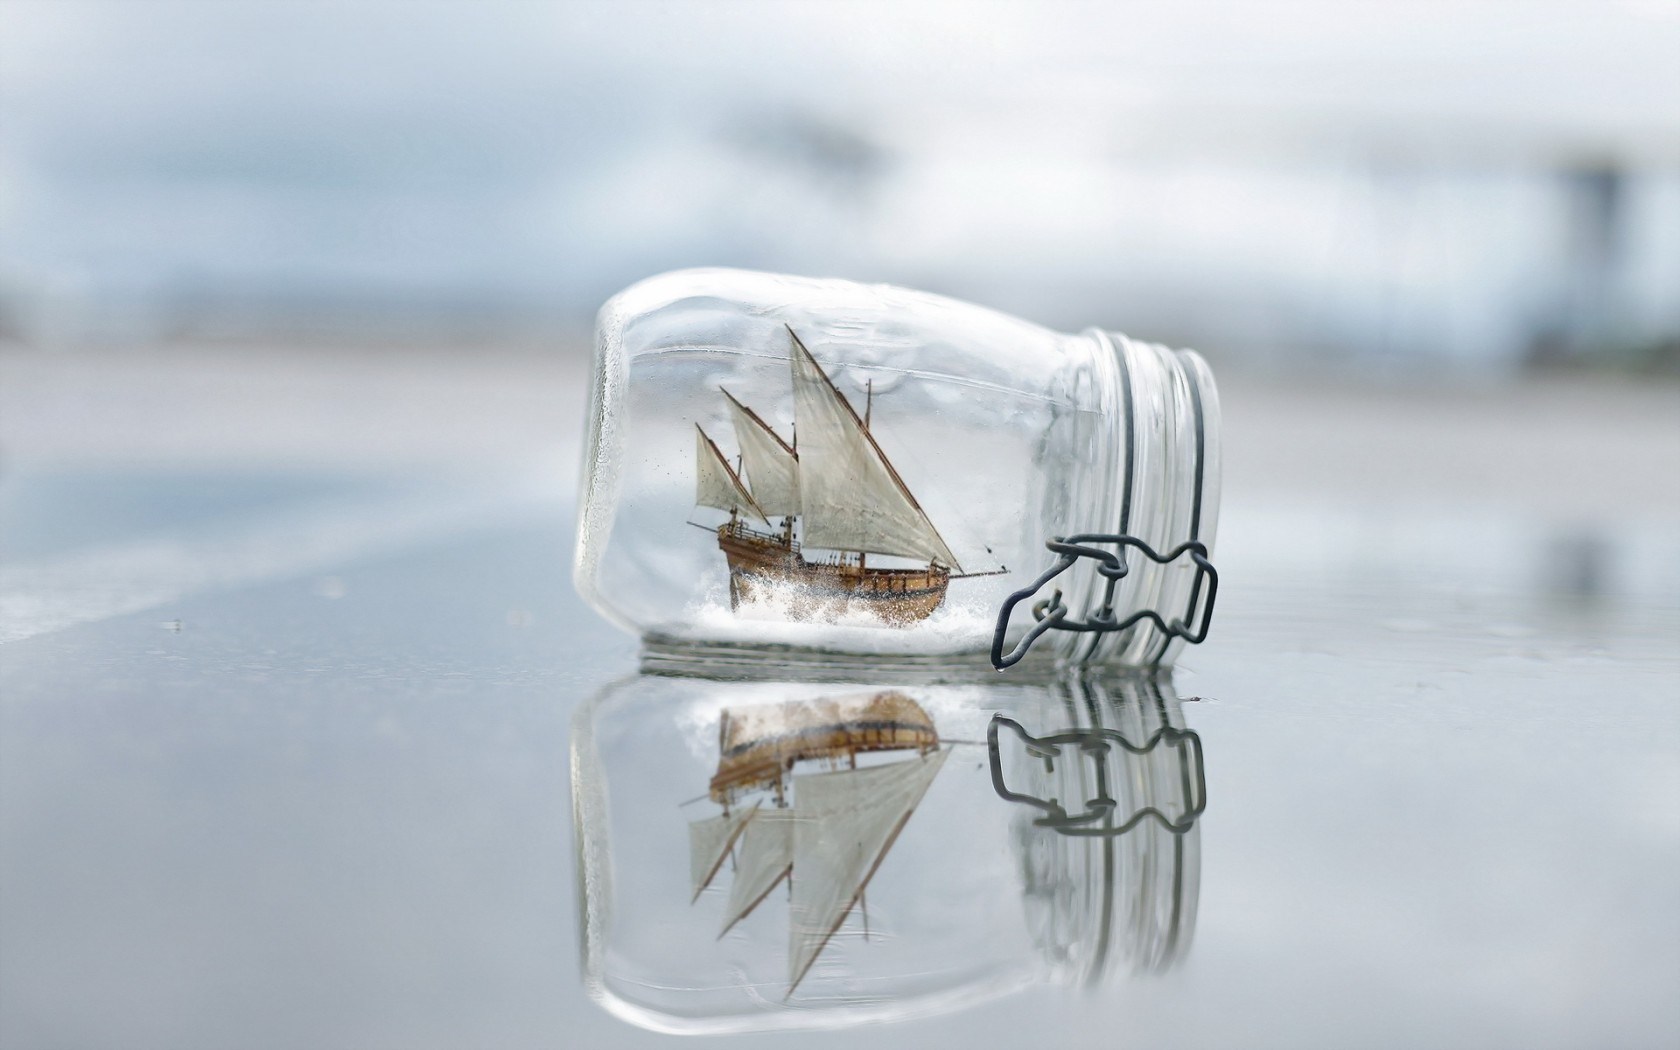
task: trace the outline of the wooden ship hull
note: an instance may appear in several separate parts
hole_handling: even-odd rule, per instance
[[[730,573],[731,610],[756,599],[774,597],[784,601],[792,618],[804,620],[832,620],[856,611],[864,611],[889,624],[902,627],[925,620],[945,601],[951,570],[935,564],[923,569],[868,568],[859,557],[837,556],[834,561],[807,561],[791,536],[754,531],[738,521],[718,527],[718,544],[726,557]]]
[[[869,404],[861,418],[791,329],[789,361],[797,442],[787,443],[758,414],[723,389],[739,451],[733,465],[696,420],[696,504],[730,512],[729,522],[716,528],[717,541],[727,560],[732,611],[758,599],[772,599],[778,614],[794,620],[830,622],[864,611],[876,624],[901,628],[924,621],[942,605],[953,573],[968,576],[869,430]],[[870,553],[919,562],[911,569],[868,566]],[[801,543],[833,553],[815,560],[805,558]],[[755,531],[746,521],[762,522],[767,531]],[[803,452],[796,445],[801,433],[806,443]]]
[[[915,700],[896,690],[887,690],[871,696],[791,702],[734,712],[725,710],[720,728],[720,762],[707,791],[712,800],[728,806],[744,792],[779,788],[797,762],[821,761],[836,767],[843,761],[855,763],[856,755],[873,752],[913,750],[923,755],[938,748],[941,740],[931,719]]]

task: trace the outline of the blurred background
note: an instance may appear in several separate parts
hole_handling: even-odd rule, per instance
[[[1383,547],[1427,533],[1406,560],[1488,563],[1459,538],[1523,526],[1532,536],[1488,545],[1523,562],[1522,583],[1679,596],[1680,501],[1680,0],[1497,0],[1143,4],[414,2],[2,0],[0,82],[0,459],[13,475],[127,465],[148,470],[327,471],[532,465],[558,495],[572,487],[594,310],[620,287],[673,267],[721,265],[899,283],[987,304],[1066,331],[1095,325],[1205,353],[1227,392],[1229,497],[1278,510],[1272,537],[1345,513],[1380,521]],[[0,543],[64,529],[18,518],[40,500],[15,498]],[[102,482],[61,508],[85,518]]]
[[[1680,9],[1672,0],[1189,4],[313,2],[5,0],[0,50],[0,338],[43,349],[243,341],[426,343],[576,340],[606,296],[644,275],[690,265],[727,265],[895,282],[983,302],[1063,329],[1097,325],[1211,352],[1222,366],[1460,379],[1559,367],[1674,374],[1680,367]]]

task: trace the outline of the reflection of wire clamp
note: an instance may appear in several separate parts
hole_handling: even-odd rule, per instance
[[[1208,558],[1206,545],[1198,541],[1187,541],[1163,555],[1138,538],[1122,534],[1080,534],[1048,540],[1045,547],[1059,555],[1058,561],[1029,586],[1014,592],[1004,601],[998,616],[991,652],[992,665],[1001,671],[1019,662],[1038,638],[1052,629],[1074,632],[1117,632],[1148,619],[1168,636],[1181,638],[1190,644],[1200,644],[1207,636],[1217,591],[1218,575]],[[1131,571],[1124,552],[1131,546],[1153,562],[1166,565],[1187,553],[1197,569],[1183,616],[1169,622],[1154,610],[1141,610],[1121,620],[1115,616],[1114,599],[1117,584]],[[1060,588],[1031,607],[1036,623],[1007,655],[1002,651],[1014,606],[1034,595],[1082,557],[1097,560],[1097,572],[1106,580],[1101,608],[1084,620],[1069,620]],[[1119,549],[1113,553],[1086,544],[1113,544]]]
[[[1111,837],[1125,834],[1146,819],[1154,819],[1168,832],[1178,836],[1188,832],[1206,808],[1206,791],[1199,735],[1164,724],[1142,744],[1134,744],[1116,730],[1097,728],[1071,730],[1037,738],[1027,733],[1020,723],[996,713],[988,727],[987,742],[991,775],[995,792],[1004,800],[1024,804],[1044,811],[1032,823],[1070,836]],[[1135,757],[1147,754],[1163,744],[1179,749],[1180,791],[1186,806],[1176,819],[1154,806],[1142,807],[1118,825],[1112,820],[1117,804],[1108,787],[1107,755],[1114,746]],[[1058,799],[1044,799],[1011,790],[1004,780],[998,732],[1006,726],[1019,738],[1028,755],[1043,761],[1048,772],[1067,749],[1091,759],[1095,774],[1095,795],[1084,802],[1084,811],[1071,815]]]

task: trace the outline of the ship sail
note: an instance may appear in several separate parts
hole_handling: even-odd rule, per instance
[[[793,863],[793,826],[797,816],[792,809],[760,808],[742,832],[735,871],[720,937],[749,914],[789,872]]]
[[[734,512],[750,511],[768,523],[768,517],[753,498],[717,447],[696,423],[697,441],[697,475],[696,504]]]
[[[794,791],[798,814],[793,830],[794,877],[791,910],[789,966],[790,996],[857,901],[943,763],[948,752],[935,751],[916,759],[861,769],[795,776]]]
[[[852,408],[790,328],[794,346],[790,356],[795,407],[801,445],[798,476],[800,505],[803,512],[803,543],[811,547],[892,555],[937,562],[960,573],[961,566]]]
[[[691,876],[693,881],[693,895],[696,900],[714,877],[743,827],[756,811],[757,806],[741,810],[733,814],[725,814],[690,823]]]
[[[734,419],[734,429],[739,446],[746,478],[752,497],[767,515],[795,516],[801,513],[797,454],[755,413],[724,391]]]

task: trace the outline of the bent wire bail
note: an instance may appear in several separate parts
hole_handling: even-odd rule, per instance
[[[988,761],[994,792],[1005,801],[1024,804],[1040,811],[1032,823],[1069,836],[1116,837],[1127,833],[1149,818],[1173,835],[1185,835],[1206,810],[1207,796],[1201,740],[1194,731],[1162,724],[1144,741],[1135,743],[1118,731],[1100,727],[1072,729],[1035,737],[1013,719],[996,712],[987,728]],[[1185,810],[1173,816],[1154,805],[1139,807],[1118,823],[1112,822],[1118,803],[1107,792],[1106,756],[1114,749],[1133,756],[1146,756],[1161,746],[1177,749],[1190,778],[1185,781]],[[1068,751],[1093,758],[1095,796],[1086,799],[1083,811],[1070,814],[1062,800],[1041,798],[1011,789],[1006,782],[999,733],[1009,729],[1026,755],[1050,767]]]
[[[1124,534],[1084,533],[1047,540],[1046,546],[1059,559],[1030,585],[1010,594],[1000,607],[991,649],[991,662],[999,672],[1018,663],[1040,637],[1051,630],[1106,633],[1124,630],[1147,619],[1167,636],[1181,638],[1189,644],[1200,644],[1208,634],[1218,586],[1218,574],[1207,556],[1207,546],[1199,541],[1188,541],[1163,554],[1136,537]],[[1117,585],[1130,571],[1123,552],[1130,546],[1155,563],[1165,564],[1187,554],[1198,571],[1182,616],[1170,622],[1153,609],[1141,610],[1118,620],[1113,605]],[[1102,605],[1084,620],[1070,620],[1059,588],[1030,607],[1036,623],[1006,655],[1003,650],[1014,607],[1032,596],[1083,557],[1097,560],[1097,572],[1106,580]],[[1090,544],[1112,544],[1118,549],[1112,553]],[[1164,647],[1151,663],[1158,663],[1165,651]]]

